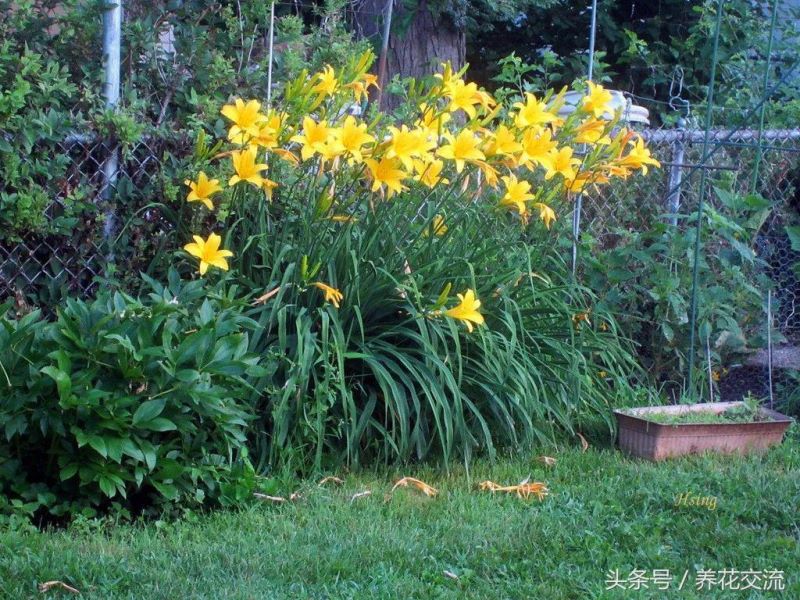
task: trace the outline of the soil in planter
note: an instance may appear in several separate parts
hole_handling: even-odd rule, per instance
[[[714,424],[763,422],[772,421],[771,418],[762,414],[758,402],[751,399],[746,399],[741,405],[733,407],[721,412],[705,411],[695,411],[680,413],[651,413],[646,416],[647,421],[668,425],[689,424]]]

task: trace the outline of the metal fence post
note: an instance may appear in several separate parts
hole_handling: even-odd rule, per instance
[[[268,39],[268,56],[269,60],[268,64],[267,81],[267,107],[271,109],[272,89],[272,78],[274,54],[274,36],[275,14],[275,0],[273,0],[270,5],[270,17]]]
[[[382,42],[381,49],[378,61],[378,75],[377,73],[379,87],[377,88],[376,103],[379,108],[382,102],[382,90],[386,85],[388,48],[390,39],[393,10],[393,0],[387,0],[384,15],[384,26],[382,36]]]
[[[104,92],[106,109],[112,110],[116,109],[120,94],[120,88],[122,0],[106,0],[106,9],[103,16],[103,52],[105,63]],[[103,167],[103,199],[109,203],[106,211],[103,234],[106,243],[111,237],[115,228],[115,214],[110,202],[117,179],[119,166],[119,150],[114,140],[109,140],[111,146]]]
[[[767,289],[767,336],[768,379],[769,401],[769,408],[774,410],[773,370],[773,354],[772,331],[773,320],[772,309],[772,289]]]
[[[685,142],[682,133],[686,124],[684,118],[678,121],[678,135],[672,143],[672,164],[669,172],[667,205],[670,215],[670,222],[674,228],[678,223],[678,214],[680,210],[680,202],[681,190],[685,152]]]
[[[578,193],[575,199],[573,213],[572,233],[573,237],[572,244],[572,262],[571,267],[573,279],[576,277],[578,264],[578,249],[581,227],[582,199],[582,193]],[[587,81],[593,81],[597,20],[597,0],[592,0],[589,39]],[[585,153],[586,146],[584,144],[583,149]]]

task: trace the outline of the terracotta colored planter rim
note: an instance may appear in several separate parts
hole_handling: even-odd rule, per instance
[[[632,421],[644,422],[652,426],[659,426],[672,428],[679,427],[693,428],[714,426],[723,428],[730,427],[764,425],[772,423],[789,423],[794,422],[792,418],[769,408],[763,407],[759,409],[759,415],[770,418],[764,421],[717,423],[658,423],[647,419],[647,414],[683,414],[693,412],[711,412],[719,414],[730,408],[740,406],[742,402],[719,402],[717,403],[701,403],[689,405],[675,405],[640,407],[613,410],[613,413],[619,417],[626,418]]]

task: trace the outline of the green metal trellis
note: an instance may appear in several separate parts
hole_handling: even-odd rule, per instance
[[[724,0],[718,0],[715,22],[712,57],[707,97],[703,144],[703,157],[698,166],[701,171],[692,265],[691,310],[689,323],[690,329],[690,341],[687,376],[689,397],[693,402],[696,398],[697,389],[695,378],[698,296],[700,252],[703,226],[703,218],[708,176],[707,161],[714,152],[709,152],[710,134],[713,124],[714,98],[715,82],[719,56],[719,40],[724,8]],[[755,157],[752,173],[752,189],[756,190],[759,170],[763,150],[762,146],[766,103],[778,86],[768,89],[771,61],[771,57],[777,18],[778,0],[773,0],[771,22],[767,46],[761,100],[747,114],[752,114],[759,110],[759,123]],[[771,298],[768,296],[767,323],[769,365],[768,363],[770,404],[773,403],[772,387],[771,342]],[[784,82],[799,64],[795,63],[783,76],[778,85]],[[742,128],[742,126],[730,132],[729,137]]]

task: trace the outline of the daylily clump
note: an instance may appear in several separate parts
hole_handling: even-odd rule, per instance
[[[203,170],[185,184],[191,189],[186,200],[204,204],[209,210],[227,201],[243,216],[254,203],[267,203],[286,219],[290,201],[296,209],[293,219],[311,219],[320,232],[340,232],[342,227],[359,228],[382,201],[415,203],[417,243],[446,245],[461,225],[455,214],[460,203],[483,207],[499,227],[507,227],[526,235],[551,235],[559,213],[569,211],[573,196],[658,165],[638,135],[621,125],[611,106],[612,95],[600,85],[587,81],[583,100],[571,112],[562,110],[567,89],[539,96],[529,93],[507,107],[445,65],[430,87],[415,93],[416,113],[404,122],[394,122],[388,115],[364,117],[363,105],[378,82],[367,70],[372,57],[367,54],[338,70],[329,65],[316,74],[304,74],[288,84],[274,106],[266,107],[257,100],[235,99],[220,110],[229,124],[227,139],[231,146],[217,155],[221,173],[214,179]],[[417,308],[422,316],[460,320],[470,332],[485,321],[474,285],[466,286],[456,305],[444,310],[448,300]],[[213,232],[206,241],[199,235],[185,250],[200,260],[201,275],[211,266],[226,270],[231,252],[220,249],[221,239]],[[318,288],[325,302],[339,309],[344,299],[340,291],[328,283],[306,279],[296,283],[303,290]],[[437,204],[433,199],[453,196],[453,205]],[[227,179],[227,191],[219,184]]]

